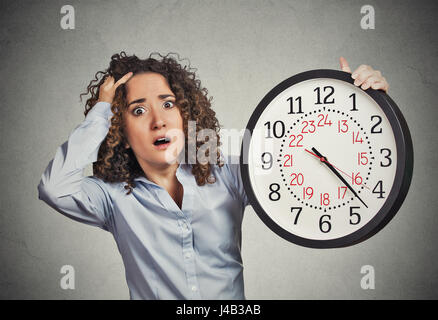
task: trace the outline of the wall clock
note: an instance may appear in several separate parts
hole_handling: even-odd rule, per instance
[[[240,160],[242,178],[249,201],[260,218],[272,231],[290,242],[311,248],[330,248],[350,246],[366,240],[377,233],[395,216],[407,194],[413,173],[413,146],[408,126],[400,110],[392,99],[384,92],[371,89],[364,90],[354,85],[350,74],[342,71],[321,69],[304,72],[286,79],[271,90],[259,103],[249,120],[242,145]]]

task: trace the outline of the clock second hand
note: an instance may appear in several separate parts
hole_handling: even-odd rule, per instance
[[[331,170],[350,190],[365,206],[367,209],[368,207],[358,195],[354,190],[345,180],[333,166],[328,162],[327,158],[324,157],[314,148],[311,149],[317,154],[315,154],[306,149],[304,150],[306,151],[320,159],[320,161],[324,162]]]

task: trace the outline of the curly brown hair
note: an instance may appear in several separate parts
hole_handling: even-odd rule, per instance
[[[123,51],[117,54],[112,55],[110,64],[106,70],[97,72],[87,87],[87,92],[80,94],[81,101],[83,95],[92,95],[86,101],[84,113],[85,117],[98,100],[99,88],[108,76],[113,76],[115,82],[130,71],[133,75],[146,72],[154,72],[162,75],[167,81],[176,98],[176,104],[183,119],[183,128],[185,136],[185,160],[188,160],[188,121],[196,121],[196,133],[204,129],[211,129],[216,132],[217,144],[212,152],[217,154],[217,166],[222,167],[223,163],[220,157],[219,147],[221,144],[219,134],[220,127],[214,111],[211,107],[212,97],[208,98],[208,90],[201,86],[201,81],[196,78],[196,69],[190,67],[190,63],[183,66],[179,63],[180,59],[177,53],[178,61],[172,57],[172,52],[164,56],[158,53],[151,53],[147,59],[140,59],[134,55],[129,56]],[[139,164],[131,148],[125,149],[126,138],[123,129],[123,113],[127,109],[126,92],[126,85],[121,85],[117,88],[111,108],[113,114],[109,131],[99,149],[97,161],[93,163],[93,175],[107,182],[126,182],[124,188],[128,190],[127,194],[131,193],[135,185],[134,179],[145,174]],[[212,174],[212,163],[199,163],[197,158],[196,163],[192,165],[192,172],[198,185],[202,186],[208,183],[213,183],[217,180]],[[196,152],[200,147],[204,141],[196,141]],[[159,55],[159,59],[151,58],[155,54]],[[210,149],[205,153],[208,158]]]

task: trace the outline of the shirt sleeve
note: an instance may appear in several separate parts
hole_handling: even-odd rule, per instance
[[[245,208],[250,204],[248,200],[247,196],[241,176],[240,157],[236,155],[229,155],[225,156],[222,154],[224,160],[224,166],[230,178],[231,182],[235,188],[238,195],[242,201]]]
[[[110,124],[109,120],[112,115],[110,103],[98,102],[89,112],[84,121],[72,131],[67,141],[62,144],[57,150],[54,158],[50,161],[41,178],[38,188],[39,199],[45,202],[54,209],[66,216],[77,221],[101,228],[109,232],[108,222],[112,213],[112,202],[105,184],[99,179],[95,177],[84,177],[83,171],[86,165],[96,161],[100,145],[107,135]]]

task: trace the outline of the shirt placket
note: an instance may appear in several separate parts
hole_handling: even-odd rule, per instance
[[[182,230],[183,237],[182,246],[182,253],[184,261],[184,266],[189,293],[191,299],[201,299],[197,277],[196,275],[195,260],[193,244],[193,231],[189,223],[184,220],[180,220],[180,226]]]
[[[193,230],[191,224],[192,197],[189,184],[181,174],[177,172],[178,180],[185,186],[184,190],[182,210],[177,206],[175,202],[164,188],[158,186],[160,195],[160,198],[168,211],[173,213],[176,215],[178,224],[182,238],[182,242],[181,254],[183,261],[184,271],[185,273],[189,299],[201,299],[198,282],[196,274],[193,234]]]
[[[193,236],[193,231],[191,223],[192,215],[192,190],[191,183],[183,170],[177,170],[176,175],[178,179],[184,188],[183,200],[181,214],[182,212],[182,217],[178,223],[182,233],[182,254],[184,262],[184,266],[190,299],[201,299],[198,280],[196,275],[195,256]]]

